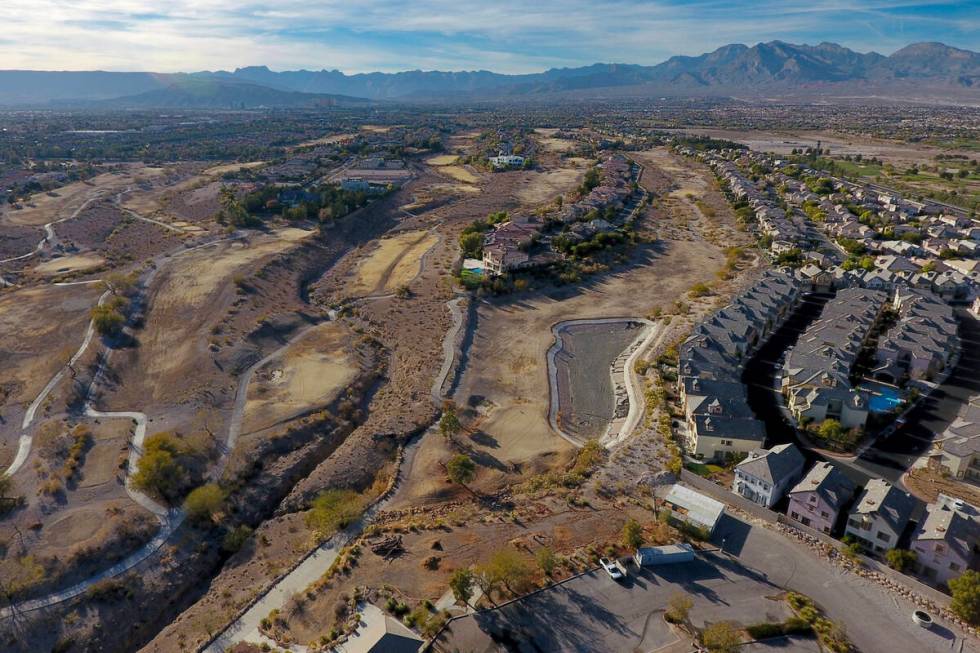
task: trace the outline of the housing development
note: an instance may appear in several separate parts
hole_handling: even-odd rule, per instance
[[[980,653],[980,108],[980,54],[927,41],[883,54],[772,41],[647,65],[601,64],[536,73],[275,71],[264,66],[184,73],[0,71],[0,650],[15,652],[463,652]],[[407,5],[396,10],[407,31],[452,20]],[[299,4],[252,15],[275,23]]]

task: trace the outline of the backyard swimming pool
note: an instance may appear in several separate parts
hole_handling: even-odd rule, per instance
[[[870,411],[874,413],[884,413],[889,412],[900,406],[903,400],[897,388],[888,385],[876,383],[864,383],[858,388],[866,391],[870,394],[868,406]]]

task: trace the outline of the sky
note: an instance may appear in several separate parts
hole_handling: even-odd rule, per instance
[[[980,0],[933,2],[918,0],[630,0],[281,0],[275,1],[229,0],[0,0],[0,69],[69,70],[132,70],[166,72],[231,69],[249,65],[266,65],[274,70],[309,69],[338,69],[347,73],[410,70],[492,70],[509,74],[603,62],[656,64],[675,54],[696,55],[733,42],[750,44],[777,39],[797,43],[835,42],[862,52],[873,50],[886,54],[915,41],[936,41],[980,51]]]

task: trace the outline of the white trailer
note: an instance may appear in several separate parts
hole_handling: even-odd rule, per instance
[[[639,548],[634,555],[634,560],[638,566],[653,566],[694,561],[694,550],[690,545],[683,543],[679,544],[654,547],[647,547]]]

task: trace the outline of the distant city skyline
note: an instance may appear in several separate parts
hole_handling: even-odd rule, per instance
[[[975,2],[820,0],[753,1],[749,0],[652,0],[628,2],[617,0],[540,0],[532,4],[506,0],[490,3],[467,0],[424,0],[402,3],[389,0],[361,0],[357,2],[283,0],[276,2],[216,0],[172,0],[166,3],[132,0],[6,0],[0,4],[0,68],[46,70],[133,70],[163,72],[229,69],[251,65],[267,65],[273,69],[338,69],[347,73],[412,70],[489,70],[506,73],[536,72],[553,67],[573,67],[597,62],[655,64],[675,55],[697,55],[727,44],[776,40],[814,44],[827,40],[863,52],[874,50],[886,55],[914,41],[936,41],[971,50],[980,50],[980,13]]]

